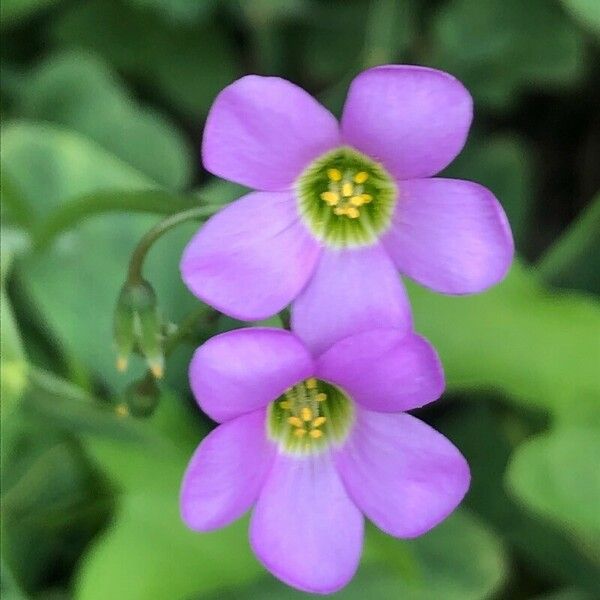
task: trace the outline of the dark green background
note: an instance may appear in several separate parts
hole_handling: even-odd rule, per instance
[[[447,371],[448,391],[438,403],[416,414],[448,435],[470,460],[474,482],[463,506],[444,524],[420,539],[400,542],[369,528],[362,567],[339,599],[474,600],[489,599],[586,600],[600,597],[600,312],[597,299],[600,292],[600,3],[596,0],[252,0],[2,0],[1,11],[2,83],[2,598],[109,600],[300,598],[261,569],[248,548],[245,521],[206,536],[188,532],[178,519],[178,490],[181,473],[194,447],[212,425],[192,404],[185,374],[192,348],[213,333],[241,325],[207,310],[191,338],[169,357],[158,410],[151,418],[118,417],[127,387],[143,374],[143,362],[136,358],[127,374],[117,374],[111,332],[112,312],[130,254],[140,236],[163,216],[193,202],[229,202],[242,189],[213,179],[200,167],[199,150],[203,121],[216,92],[243,73],[279,74],[301,84],[339,115],[349,80],[364,67],[393,61],[445,68],[461,79],[475,96],[476,116],[468,145],[446,174],[482,182],[496,193],[509,215],[520,255],[506,281],[482,296],[445,298],[409,285],[417,326],[439,349]],[[156,290],[164,320],[178,323],[199,304],[179,282],[178,256],[197,225],[189,223],[163,237],[149,255],[146,275]],[[56,236],[51,223],[64,225]]]

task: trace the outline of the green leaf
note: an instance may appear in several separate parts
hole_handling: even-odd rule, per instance
[[[579,21],[583,25],[600,36],[600,3],[596,0],[561,0],[565,9],[571,13],[573,17]]]
[[[600,532],[600,513],[598,509],[598,498],[600,498],[600,471],[595,460],[600,454],[600,437],[598,429],[580,427],[558,428],[546,434],[533,438],[518,448],[508,468],[506,481],[509,489],[521,502],[534,511],[559,525],[577,533],[584,539],[595,540],[597,551],[600,551],[600,547],[597,543]]]
[[[467,459],[471,470],[471,486],[465,503],[495,528],[517,556],[542,579],[579,587],[594,592],[596,597],[599,591],[598,567],[591,557],[584,554],[579,544],[550,522],[541,520],[536,515],[515,503],[506,490],[503,482],[505,471],[514,447],[546,424],[538,413],[526,412],[506,405],[501,397],[479,394],[471,396],[461,405],[454,404],[444,411],[442,418],[435,421],[435,427],[455,443]]]
[[[118,68],[135,76],[147,86],[155,89],[187,116],[197,121],[205,114],[217,93],[237,76],[239,71],[232,42],[214,21],[209,24],[179,23],[168,22],[155,13],[147,10],[136,9],[133,4],[120,1],[106,2],[99,0],[92,0],[73,5],[56,24],[54,35],[58,42],[66,45],[84,48],[97,52]]]
[[[367,555],[369,559],[378,558],[379,564],[388,566],[398,576],[396,596],[413,600],[431,600],[442,597],[446,600],[470,600],[490,598],[503,582],[507,573],[507,566],[501,542],[479,519],[463,510],[453,514],[445,521],[423,536],[410,541],[395,540],[373,528],[368,538]],[[394,566],[397,552],[412,552],[416,572],[407,575],[403,558],[400,570]]]
[[[148,424],[164,441],[158,445],[118,445],[100,440],[89,442],[88,447],[100,466],[117,485],[120,492],[120,503],[115,519],[105,534],[96,541],[84,557],[75,584],[77,600],[101,600],[120,597],[124,589],[128,591],[128,600],[162,600],[166,598],[185,598],[195,593],[205,594],[219,589],[228,584],[232,585],[248,583],[262,573],[262,569],[252,555],[247,542],[247,521],[242,520],[225,529],[203,535],[188,530],[180,520],[178,504],[178,490],[185,467],[200,436],[198,428],[193,426],[192,416],[183,409],[176,398],[166,397]]]
[[[112,310],[125,275],[129,256],[138,240],[156,221],[154,217],[110,214],[86,221],[64,235],[50,248],[29,255],[19,263],[19,275],[54,336],[69,355],[101,374],[111,385],[122,385],[144,369],[141,362],[132,368],[132,374],[125,376],[116,372],[112,344]],[[2,166],[19,184],[31,205],[43,214],[67,201],[83,195],[116,190],[133,191],[149,190],[157,185],[128,165],[109,154],[90,140],[76,133],[53,126],[22,122],[7,125],[3,133]],[[179,278],[178,264],[182,249],[196,228],[197,224],[188,224],[161,239],[149,258],[146,273],[157,292],[160,306],[167,319],[177,322],[196,303]],[[185,380],[180,369],[178,373],[182,384]]]
[[[95,535],[106,517],[111,500],[103,481],[92,471],[77,442],[48,423],[20,411],[2,424],[2,557],[17,581],[29,592],[47,586],[52,572],[56,574],[56,566],[60,565],[67,571],[71,569],[91,537]]]
[[[433,22],[433,48],[428,64],[447,70],[462,80],[478,101],[494,108],[504,108],[514,104],[519,92],[530,87],[559,87],[574,83],[583,74],[584,56],[583,41],[577,29],[568,21],[556,3],[545,0],[504,0],[452,0],[439,11]]]
[[[52,56],[39,65],[25,79],[20,89],[19,112],[27,118],[51,121],[85,134],[104,148],[159,184],[178,189],[187,186],[191,177],[192,165],[187,143],[170,122],[156,111],[138,106],[127,93],[123,85],[101,60],[87,53],[71,51]]]
[[[212,13],[216,6],[217,0],[127,0],[134,6],[154,12],[166,19],[172,20],[175,23],[186,23],[199,21],[205,19]]]
[[[446,371],[448,387],[452,390],[477,388],[500,390],[521,405],[546,409],[559,418],[570,418],[585,408],[579,403],[582,397],[599,398],[598,357],[600,353],[600,308],[597,302],[580,294],[561,292],[549,293],[538,281],[533,271],[524,267],[517,261],[513,265],[509,275],[501,284],[482,294],[472,296],[454,297],[440,295],[411,284],[409,288],[417,330],[428,338],[438,350]]]
[[[61,0],[3,0],[0,4],[0,23],[3,28],[13,25],[17,25],[41,11],[59,3]]]

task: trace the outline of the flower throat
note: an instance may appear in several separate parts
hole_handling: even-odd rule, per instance
[[[320,451],[333,444],[339,444],[346,438],[354,415],[352,403],[346,394],[332,384],[314,378],[310,378],[291,387],[268,407],[267,430],[270,438],[279,444],[281,450],[291,454],[308,454]]]
[[[314,235],[331,246],[336,247],[365,246],[375,242],[390,224],[397,193],[396,187],[393,179],[382,166],[363,154],[349,147],[342,147],[325,154],[315,160],[303,173],[297,182],[297,189],[300,214]]]

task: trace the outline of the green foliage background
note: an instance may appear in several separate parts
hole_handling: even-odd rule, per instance
[[[178,483],[190,453],[213,425],[192,405],[185,372],[193,348],[213,333],[242,325],[205,309],[192,335],[170,355],[158,409],[150,419],[118,415],[128,385],[145,372],[140,359],[124,375],[115,371],[111,332],[112,310],[135,243],[162,216],[201,202],[225,203],[240,195],[241,188],[214,180],[200,167],[199,146],[204,117],[217,91],[243,73],[278,74],[299,83],[339,114],[349,80],[364,67],[389,62],[425,64],[449,70],[466,83],[476,99],[476,118],[467,148],[446,173],[481,182],[495,191],[509,215],[520,255],[506,281],[489,292],[475,297],[448,298],[409,284],[418,329],[438,347],[447,371],[448,391],[438,403],[416,413],[449,436],[470,460],[474,482],[463,506],[446,522],[420,539],[399,542],[369,527],[362,568],[340,599],[475,600],[493,599],[588,600],[600,597],[600,270],[600,1],[590,0],[3,0],[1,5],[2,361],[2,596],[8,600],[27,598],[91,600],[293,599],[307,596],[284,587],[264,571],[247,548],[245,520],[219,532],[199,536],[186,530],[178,516]],[[167,234],[152,251],[146,269],[166,320],[178,324],[199,305],[178,280],[178,256],[197,225],[189,223]]]

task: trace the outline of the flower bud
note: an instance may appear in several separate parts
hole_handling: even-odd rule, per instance
[[[137,417],[148,417],[153,414],[158,405],[160,397],[160,391],[155,381],[152,377],[148,376],[131,384],[125,391],[124,399],[130,415]]]
[[[129,357],[134,348],[138,349],[145,358],[151,371],[156,378],[162,377],[164,370],[164,359],[162,347],[162,341],[161,320],[158,312],[155,292],[147,281],[142,281],[137,283],[126,282],[119,295],[115,312],[114,325],[114,332],[118,355],[117,362],[117,368],[121,371],[126,370]]]

